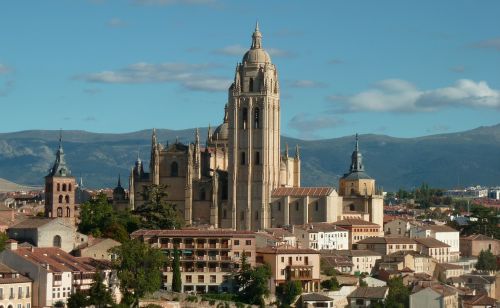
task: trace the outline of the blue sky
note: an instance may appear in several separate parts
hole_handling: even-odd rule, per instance
[[[126,132],[155,127],[177,129],[218,125],[223,118],[223,107],[227,100],[227,88],[233,78],[236,64],[250,45],[255,21],[259,20],[264,45],[278,68],[281,85],[282,131],[284,135],[302,138],[330,138],[361,133],[373,133],[406,137],[458,131],[500,123],[500,1],[269,1],[179,0],[103,0],[31,1],[3,1],[0,5],[0,132],[34,129],[79,129],[97,132]]]

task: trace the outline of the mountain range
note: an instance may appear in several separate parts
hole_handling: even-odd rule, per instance
[[[362,152],[367,173],[377,180],[377,185],[390,192],[401,188],[411,189],[425,182],[434,187],[447,188],[474,185],[483,185],[487,186],[500,185],[500,124],[492,126],[482,127],[463,132],[442,134],[413,138],[397,138],[384,135],[367,134],[360,136],[360,148]],[[143,130],[134,132],[118,134],[98,133],[83,131],[63,131],[63,143],[66,159],[74,176],[82,179],[86,187],[114,187],[120,174],[125,181],[138,155],[148,167],[149,163],[151,136],[151,130]],[[53,163],[58,145],[59,131],[39,130],[32,130],[8,133],[0,133],[0,178],[30,186],[42,186],[44,177]],[[290,145],[290,155],[294,154],[294,145],[299,144],[302,164],[302,186],[337,186],[339,177],[349,170],[350,157],[354,147],[354,136],[317,140],[302,140],[283,136],[281,146]],[[174,142],[191,142],[194,138],[194,129],[179,130],[157,129],[158,139],[161,143]],[[199,130],[203,139],[207,132],[207,128]]]

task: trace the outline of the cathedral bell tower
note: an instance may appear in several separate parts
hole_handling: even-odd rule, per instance
[[[269,55],[262,47],[262,35],[257,24],[253,34],[251,47],[244,56],[241,63],[237,64],[234,81],[229,89],[228,110],[229,132],[228,144],[229,204],[232,216],[232,228],[240,230],[258,230],[270,227],[270,212],[269,207],[272,190],[279,186],[280,164],[280,95],[277,71]]]
[[[59,147],[56,153],[56,159],[53,165],[45,179],[45,216],[51,218],[62,218],[67,219],[69,223],[74,224],[75,222],[75,187],[76,182],[75,178],[71,176],[71,173],[65,161],[65,157],[62,145],[61,135],[59,141]]]

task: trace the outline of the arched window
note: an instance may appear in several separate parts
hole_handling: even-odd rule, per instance
[[[60,183],[57,183],[57,191],[60,191]]]
[[[255,165],[260,165],[260,153],[261,152],[257,151],[255,153]]]
[[[58,199],[59,203],[62,203],[63,200],[63,196],[61,195],[59,195]]]
[[[58,207],[57,210],[57,217],[63,217],[63,211],[62,207]]]
[[[349,206],[349,210],[351,211],[355,211],[355,207],[354,204],[350,204]]]
[[[227,183],[223,183],[222,188],[222,192],[221,199],[223,200],[227,200],[228,198],[228,187]]]
[[[71,217],[71,211],[70,207],[67,207],[66,210],[66,217]]]
[[[245,152],[241,152],[240,157],[240,163],[241,165],[245,165],[246,163],[246,159]]]
[[[177,177],[178,175],[178,163],[176,162],[172,162],[171,167],[171,176],[173,177]]]
[[[62,185],[62,191],[66,191],[67,187],[65,183]]]
[[[255,220],[258,220],[259,218],[259,212],[257,211],[255,211]]]
[[[244,221],[243,220],[245,219],[245,213],[246,212],[242,211],[240,213],[240,220]]]
[[[69,195],[66,195],[65,197],[65,201],[67,204],[70,203],[70,199]]]
[[[242,129],[246,129],[247,128],[248,114],[248,110],[247,108],[243,108],[242,110],[241,127]]]
[[[68,184],[68,191],[72,191],[72,184],[70,184],[72,183]]]
[[[260,111],[258,107],[257,107],[255,108],[254,109],[254,128],[259,128],[260,120]]]
[[[206,192],[204,188],[202,188],[204,187],[200,188],[199,197],[200,195],[200,200],[205,200],[206,198]]]
[[[55,237],[54,235],[53,242],[53,247],[55,247],[60,248],[61,246],[61,236],[57,235]]]
[[[249,83],[249,92],[253,92],[254,90],[254,79],[252,78],[250,78]]]

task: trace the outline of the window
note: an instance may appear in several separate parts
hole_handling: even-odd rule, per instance
[[[72,183],[68,184],[68,191],[72,191],[72,184],[70,184]]]
[[[281,211],[281,202],[278,202],[278,211]]]
[[[199,192],[200,198],[200,200],[205,200],[206,198],[206,192],[204,188],[202,188],[204,187],[200,188],[200,194]]]
[[[299,211],[299,204],[300,203],[296,202],[296,211]]]
[[[57,235],[55,237],[54,235],[53,242],[53,246],[59,248],[61,247],[61,236]],[[54,277],[57,278],[57,277],[58,276]]]
[[[70,199],[69,195],[66,195],[65,197],[65,201],[67,204],[70,203]]]
[[[245,219],[245,215],[244,211],[241,211],[240,216],[240,220],[244,221],[243,220]]]
[[[60,183],[57,183],[57,191],[60,191]]]
[[[3,300],[3,288],[0,288],[0,300]],[[0,308],[4,308],[2,307],[4,306],[0,307]]]
[[[192,283],[192,276],[190,275],[186,275],[186,283]]]
[[[204,283],[204,275],[198,275],[198,282],[200,283]]]
[[[284,262],[284,257],[281,257],[281,262],[284,263],[285,261]]]
[[[214,275],[210,275],[210,283],[216,283],[216,276]]]
[[[23,289],[22,291],[23,288],[22,287],[18,287],[18,298],[22,298],[23,294]]]
[[[258,220],[259,218],[259,212],[257,211],[255,211],[255,220]]]
[[[59,203],[62,203],[63,200],[63,196],[61,195],[59,195],[58,199]]]
[[[67,187],[65,183],[62,185],[62,191],[66,191],[67,189]]]
[[[177,177],[178,175],[178,163],[176,162],[172,162],[170,167],[171,171],[170,169],[171,173],[170,171],[172,177]]]
[[[255,165],[260,165],[260,153],[261,152],[257,151],[255,153]]]
[[[245,165],[246,161],[245,152],[241,152],[240,157],[240,163],[241,165]]]
[[[253,92],[254,90],[254,80],[255,79],[251,78],[249,80],[249,92]]]
[[[254,108],[254,128],[259,128],[260,120],[260,112],[259,108],[255,107],[257,108]]]
[[[247,108],[243,108],[242,111],[241,127],[242,129],[246,129],[247,127],[248,112]]]
[[[319,203],[317,202],[315,202],[315,211],[318,211],[319,209]]]
[[[70,207],[67,207],[66,210],[66,217],[71,217],[71,211]]]
[[[62,207],[58,207],[57,210],[57,217],[63,217],[63,211]]]
[[[234,244],[235,246],[239,245],[239,240],[234,240]]]
[[[247,245],[247,246],[252,244],[252,241],[250,240],[246,240],[245,244]]]

